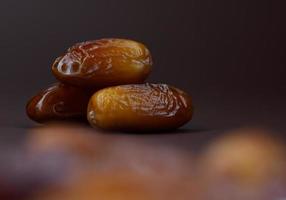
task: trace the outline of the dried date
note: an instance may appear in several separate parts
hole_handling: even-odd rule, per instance
[[[52,67],[52,71],[55,77],[61,82],[82,87],[103,87],[120,85],[125,84],[143,83],[151,71],[152,61],[151,55],[148,49],[142,44],[134,41],[122,39],[101,39],[101,40],[82,42],[84,43],[79,43],[68,49],[67,53],[55,61]]]
[[[93,93],[93,91],[83,89],[67,85],[61,83],[57,83],[33,97],[28,103],[26,107],[26,111],[29,118],[37,122],[43,123],[49,121],[67,120],[74,119],[86,119],[86,111],[88,103],[90,97]]]
[[[133,130],[137,131],[160,130],[176,129],[191,120],[193,111],[191,97],[184,92],[176,88],[163,84],[148,84],[143,84],[125,85],[107,88],[99,91],[92,96],[88,108],[88,119],[91,125],[106,129],[117,130]]]

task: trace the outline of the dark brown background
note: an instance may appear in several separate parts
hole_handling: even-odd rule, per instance
[[[2,0],[0,4],[0,16],[1,72],[0,76],[1,92],[1,112],[0,119],[1,141],[9,140],[16,141],[27,129],[36,125],[25,116],[25,106],[27,99],[43,88],[55,81],[50,72],[50,67],[56,57],[62,54],[68,47],[77,42],[107,37],[129,38],[141,41],[150,47],[155,61],[154,69],[149,81],[168,83],[184,89],[194,97],[195,113],[193,121],[185,127],[189,132],[207,134],[241,126],[256,125],[263,126],[282,131],[286,127],[285,118],[286,83],[285,76],[286,68],[285,49],[285,0],[250,0],[246,1],[230,0],[178,0],[174,1],[136,0],[44,1],[28,0],[22,1]]]

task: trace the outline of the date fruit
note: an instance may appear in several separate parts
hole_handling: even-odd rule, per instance
[[[164,130],[173,129],[180,127],[191,120],[193,111],[192,106],[192,101],[190,96],[184,92],[176,88],[163,84],[151,84],[148,83],[144,84],[140,84],[116,86],[104,89],[97,92],[91,97],[88,107],[88,119],[91,125],[106,129],[114,130],[133,131]]]
[[[37,122],[41,123],[49,121],[67,120],[74,119],[86,119],[86,112],[89,99],[93,93],[92,91],[67,85],[61,83],[57,83],[33,97],[28,103],[26,107],[26,111],[29,118]]]
[[[281,139],[274,133],[261,129],[246,129],[244,128],[229,132],[224,135],[210,144],[205,154],[202,159],[202,164],[201,168],[203,176],[208,182],[213,184],[216,188],[219,186],[223,188],[226,185],[235,185],[240,189],[245,188],[248,192],[251,187],[258,187],[262,186],[265,190],[266,183],[270,185],[272,183],[278,184],[280,179],[285,177],[286,158],[285,155],[285,144],[281,143]],[[224,186],[217,183],[222,183],[225,182]]]
[[[149,50],[142,44],[134,41],[122,39],[103,39],[99,40],[79,43],[70,48],[65,55],[56,59],[52,67],[52,71],[54,75],[60,82],[83,87],[105,87],[126,84],[143,83],[144,81],[151,72],[152,60]]]

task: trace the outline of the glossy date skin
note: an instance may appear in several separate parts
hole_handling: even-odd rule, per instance
[[[61,82],[76,86],[87,87],[100,87],[100,88],[125,84],[143,83],[150,73],[151,72],[152,60],[149,50],[142,44],[131,40],[119,39],[101,39],[101,40],[82,42],[84,43],[79,43],[68,49],[67,53],[55,61],[52,67],[52,71],[55,77]]]
[[[87,116],[89,121],[92,126],[98,127],[109,130],[132,131],[139,131],[162,130],[176,129],[191,120],[193,111],[191,97],[184,92],[174,87],[163,84],[151,84],[147,83],[143,84],[125,85],[107,88],[99,91],[92,96],[89,103]]]
[[[42,91],[31,99],[27,104],[26,108],[27,116],[34,121],[41,123],[53,121],[74,120],[78,119],[83,120],[86,118],[86,112],[89,99],[94,91],[86,90],[72,86],[67,85],[60,83],[56,83],[47,89]]]

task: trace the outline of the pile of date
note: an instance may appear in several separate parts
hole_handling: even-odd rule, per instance
[[[126,131],[144,131],[177,129],[192,119],[193,110],[191,98],[188,94],[177,88],[164,84],[144,83],[151,71],[152,65],[152,58],[150,52],[145,45],[131,40],[121,39],[102,39],[100,40],[90,41],[76,44],[70,48],[64,55],[57,58],[52,66],[52,74],[56,77],[59,82],[42,91],[31,99],[28,103],[26,108],[28,116],[33,120],[40,123],[44,123],[58,121],[75,121],[79,120],[83,121],[87,120],[92,126],[107,130]]]

